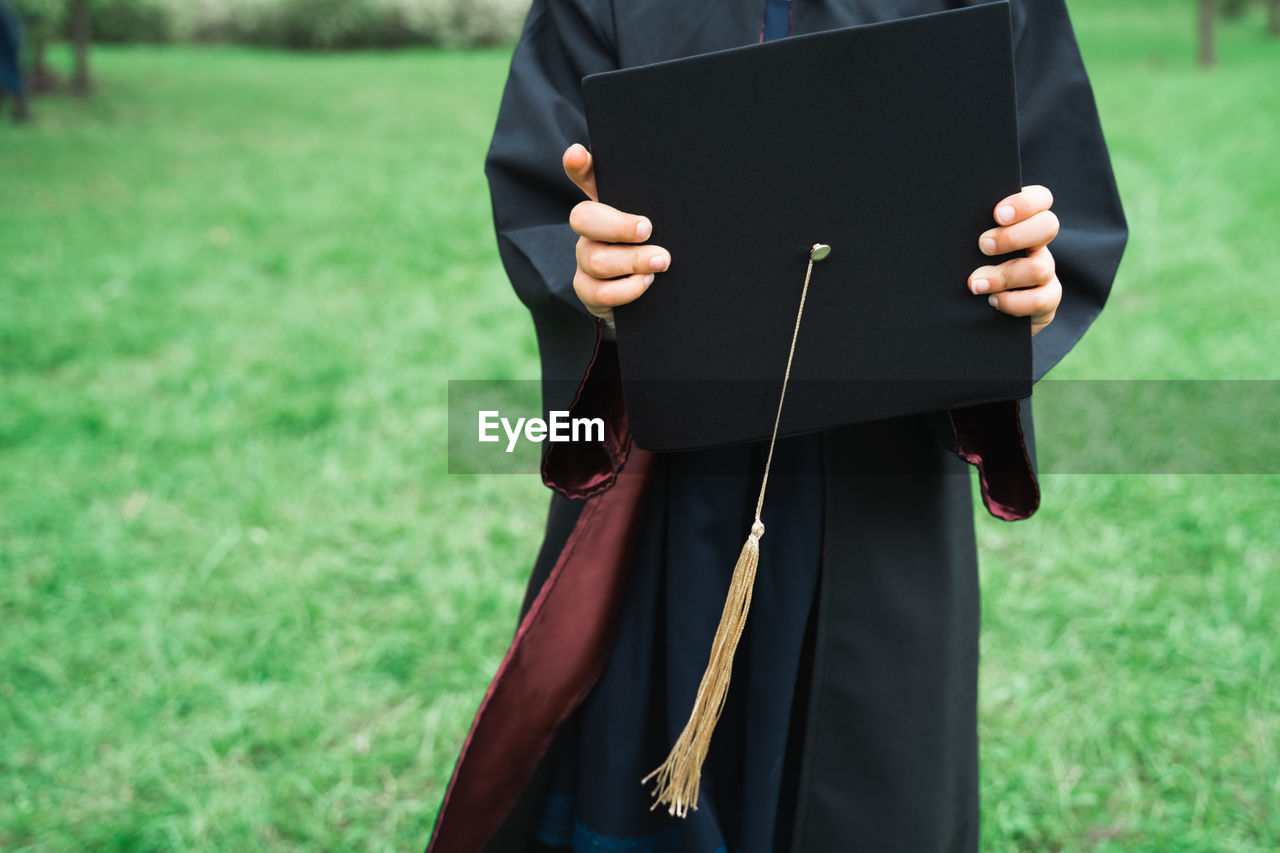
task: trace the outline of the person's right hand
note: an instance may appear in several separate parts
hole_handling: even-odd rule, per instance
[[[645,243],[652,233],[652,224],[646,217],[625,213],[598,201],[591,155],[583,145],[575,143],[566,150],[562,158],[565,172],[590,199],[575,206],[570,215],[570,225],[579,236],[576,249],[577,267],[574,280],[574,291],[591,314],[612,321],[613,307],[634,301],[653,283],[655,273],[665,271],[670,266],[670,255],[665,249]]]

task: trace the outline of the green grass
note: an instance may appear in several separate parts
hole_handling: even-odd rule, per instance
[[[503,52],[323,56],[199,49],[106,49],[95,55],[101,88],[91,100],[41,99],[34,127],[0,126],[0,850],[413,850],[424,844],[463,733],[508,640],[541,531],[546,495],[532,476],[448,476],[445,467],[447,379],[536,377],[534,335],[496,260],[481,162],[506,69]],[[1280,667],[1274,614],[1280,610],[1280,477],[1048,476],[1041,513],[1018,526],[979,520],[985,588],[982,704],[984,851],[1263,852],[1280,848]],[[1206,73],[1192,67],[1191,4],[1074,2],[1134,234],[1111,307],[1055,377],[1277,378],[1280,248],[1280,42],[1263,39],[1257,14],[1221,32],[1221,67]]]
[[[1043,508],[1031,521],[1013,527],[980,518],[984,595],[982,698],[984,851],[1140,851],[1150,853],[1280,850],[1280,579],[1280,478],[1273,476],[1057,476],[1043,477]],[[1195,68],[1191,4],[1081,2],[1071,4],[1112,151],[1133,237],[1110,304],[1081,345],[1052,375],[1056,378],[1280,379],[1280,97],[1280,40],[1267,40],[1258,12],[1219,31],[1220,66],[1208,72]],[[1212,448],[1240,434],[1204,434],[1186,405],[1176,435]],[[1037,422],[1042,443],[1053,442],[1053,423]]]

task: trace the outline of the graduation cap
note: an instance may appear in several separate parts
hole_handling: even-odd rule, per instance
[[[1029,321],[1002,314],[964,287],[969,272],[991,260],[977,248],[997,201],[1021,189],[1009,6],[1001,2],[865,26],[852,27],[588,76],[583,91],[600,201],[652,220],[655,242],[671,250],[672,264],[636,302],[615,309],[620,369],[628,418],[636,444],[650,450],[681,450],[755,440],[771,441],[754,522],[739,559],[707,668],[688,724],[663,765],[654,772],[656,800],[681,817],[697,803],[699,770],[726,695],[734,650],[745,624],[764,526],[760,517],[776,437],[860,422],[1029,396],[1032,370]]]

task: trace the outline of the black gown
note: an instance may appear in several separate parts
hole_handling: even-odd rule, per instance
[[[757,445],[660,456],[623,600],[617,638],[599,682],[565,726],[486,850],[497,853],[544,849],[769,853],[863,850],[921,853],[978,849],[976,709],[979,603],[968,459],[945,416],[919,416],[838,429],[781,441],[768,497],[769,535],[763,539],[755,606],[735,667],[728,705],[706,764],[700,809],[683,821],[655,811],[640,778],[660,763],[688,715],[751,509],[763,450]],[[566,216],[581,196],[560,170],[560,156],[569,143],[586,140],[579,81],[586,74],[755,42],[764,37],[765,1],[710,3],[535,0],[515,54],[487,164],[502,258],[518,294],[533,314],[541,353],[546,409],[568,409],[597,351],[599,329],[572,292],[575,241]],[[1012,6],[1024,183],[1050,186],[1063,230],[1052,246],[1065,294],[1055,322],[1033,340],[1037,379],[1075,343],[1103,305],[1126,241],[1125,225],[1089,86],[1062,0],[1021,0]],[[977,4],[936,0],[794,1],[789,11],[791,32],[803,33]],[[564,544],[587,492],[562,487],[555,485],[547,535],[529,587],[531,600]],[[1039,497],[1018,488],[1001,497],[999,481],[983,472],[983,496],[993,513],[1009,519],[1028,516]],[[1011,440],[1030,469],[1030,407],[1023,406]]]

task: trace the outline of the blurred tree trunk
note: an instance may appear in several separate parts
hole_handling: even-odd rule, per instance
[[[70,31],[74,52],[74,67],[71,84],[73,91],[80,94],[87,94],[91,87],[91,81],[89,65],[90,35],[90,19],[89,0],[72,0],[70,8]]]
[[[1245,13],[1250,0],[1222,0],[1222,8],[1221,13],[1223,18],[1238,19],[1243,17]]]
[[[1215,0],[1199,0],[1198,6],[1199,16],[1198,26],[1199,62],[1202,66],[1209,67],[1215,64],[1216,58],[1214,46],[1214,22],[1217,4]]]
[[[1268,0],[1268,33],[1272,36],[1280,37],[1280,0]]]
[[[48,65],[47,56],[47,41],[46,36],[42,33],[34,36],[31,43],[32,52],[31,77],[31,91],[35,93],[52,91],[57,88],[57,78]]]

